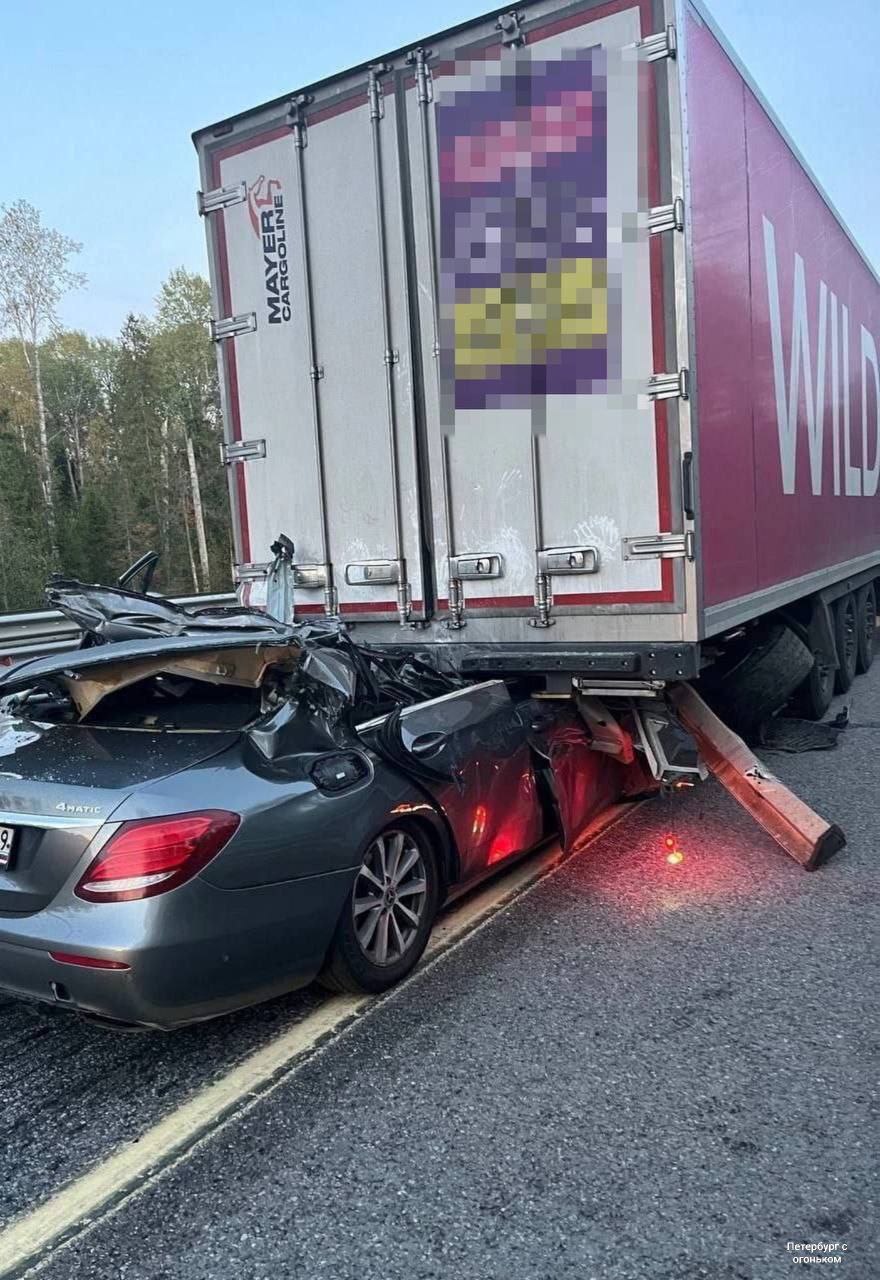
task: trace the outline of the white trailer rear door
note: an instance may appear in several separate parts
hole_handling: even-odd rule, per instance
[[[377,80],[343,110],[313,111],[307,125],[295,107],[284,123],[254,130],[212,150],[207,164],[208,202],[216,293],[223,313],[215,332],[222,346],[233,499],[237,509],[238,557],[244,576],[270,559],[269,547],[279,532],[286,532],[296,544],[296,614],[338,611],[362,619],[416,619],[424,614],[409,326],[395,117]]]
[[[652,74],[640,49],[645,6],[631,4],[599,19],[589,10],[531,20],[524,44],[444,51],[421,67],[406,95],[419,280],[430,281],[437,305],[421,312],[427,398],[430,429],[435,569],[441,608],[460,607],[464,616],[527,613],[537,620],[610,606],[649,610],[675,605],[670,560],[633,553],[633,543],[670,531],[670,463],[665,404],[655,402],[651,379],[664,365],[661,260],[647,229],[658,154]]]

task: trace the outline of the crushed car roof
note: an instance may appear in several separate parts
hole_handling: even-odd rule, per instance
[[[189,608],[160,597],[55,577],[47,589],[48,600],[84,631],[83,647],[26,661],[0,674],[0,699],[50,683],[64,692],[81,716],[85,716],[109,693],[153,676],[169,674],[211,683],[259,687],[271,670],[284,678],[297,672],[299,694],[310,688],[315,709],[334,716],[344,707],[364,715],[417,703],[471,683],[443,670],[410,649],[379,649],[356,643],[336,619],[298,624],[283,623],[261,611],[235,607]]]
[[[237,634],[189,636],[120,641],[83,649],[62,652],[28,660],[0,673],[0,697],[31,686],[45,679],[89,671],[125,663],[137,664],[152,659],[167,662],[176,658],[227,650],[248,649],[257,651],[268,648],[284,647],[286,643],[274,632],[254,633],[244,636]],[[294,648],[302,648],[301,642],[291,627],[291,634],[286,644]]]
[[[46,597],[51,607],[56,608],[83,630],[100,642],[121,641],[149,636],[182,637],[214,636],[217,632],[244,634],[271,632],[274,636],[288,636],[296,629],[258,610],[236,606],[185,606],[159,596],[149,595],[117,588],[86,584],[76,579],[55,576],[46,587]]]

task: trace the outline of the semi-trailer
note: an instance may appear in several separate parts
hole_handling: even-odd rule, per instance
[[[271,543],[280,528],[294,541],[294,614],[338,618],[372,643],[418,645],[467,674],[524,674],[640,684],[691,679],[723,657],[742,708],[787,665],[805,711],[817,717],[870,659],[880,567],[879,279],[776,117],[703,8],[690,0],[534,0],[439,33],[195,133],[203,186],[198,201],[207,228],[239,585],[245,600],[263,600]]]

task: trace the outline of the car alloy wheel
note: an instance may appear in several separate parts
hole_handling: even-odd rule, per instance
[[[330,990],[374,994],[388,989],[413,970],[426,946],[443,894],[443,883],[434,839],[421,823],[400,818],[368,841],[343,906],[319,981]]]
[[[381,967],[395,964],[401,960],[418,937],[427,900],[428,883],[425,862],[416,839],[409,831],[391,828],[379,835],[368,847],[353,889],[352,904],[356,938],[363,953],[371,963]]]

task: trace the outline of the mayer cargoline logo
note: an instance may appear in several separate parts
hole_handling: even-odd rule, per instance
[[[285,201],[282,181],[262,175],[248,189],[248,211],[254,232],[261,242],[263,257],[264,287],[269,324],[279,324],[291,320],[289,268],[287,250]]]

